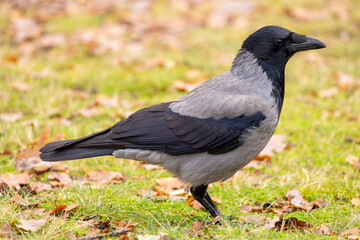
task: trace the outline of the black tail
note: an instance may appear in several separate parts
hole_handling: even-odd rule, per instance
[[[56,161],[71,160],[85,158],[101,156],[108,155],[112,155],[113,151],[120,148],[118,146],[116,149],[109,143],[109,139],[111,141],[107,135],[110,130],[111,129],[107,129],[78,139],[58,141],[49,143],[40,149],[40,158],[44,161]]]

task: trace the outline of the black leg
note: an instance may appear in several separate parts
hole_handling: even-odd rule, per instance
[[[201,185],[196,187],[192,186],[190,189],[191,193],[194,198],[195,199],[207,209],[214,218],[218,216],[222,216],[222,215],[219,210],[213,202],[207,192],[207,185]]]

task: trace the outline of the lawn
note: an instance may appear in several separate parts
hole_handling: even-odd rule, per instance
[[[123,1],[31,1],[27,2],[4,0],[0,5],[0,238],[20,239],[74,239],[102,234],[119,229],[131,230],[128,234],[109,237],[113,239],[167,239],[359,239],[360,217],[360,33],[360,3],[356,0],[287,1],[283,0],[205,1],[201,0]],[[108,127],[141,108],[180,97],[196,85],[229,69],[233,59],[245,38],[254,31],[265,25],[279,25],[296,32],[320,39],[328,45],[326,49],[298,54],[289,61],[286,70],[286,87],[285,102],[276,134],[285,136],[285,149],[240,171],[226,182],[212,184],[209,189],[210,195],[218,198],[220,211],[235,220],[216,225],[208,224],[212,220],[207,212],[189,205],[187,186],[175,187],[170,184],[161,184],[164,179],[172,176],[163,169],[154,168],[139,162],[106,157],[69,161],[57,166],[32,165],[31,161],[37,161],[37,148],[51,139],[66,139],[77,138]],[[287,194],[292,189],[297,189],[307,202],[323,201],[322,206],[309,210],[292,207],[290,212],[280,211],[242,212],[243,206],[258,207],[266,205],[272,209],[288,201]],[[306,227],[295,226],[291,229],[267,228],[269,220],[277,217],[285,219],[295,218],[306,223]],[[30,230],[20,224],[33,220],[44,220],[37,229]],[[263,224],[248,219],[249,214],[266,218]],[[13,186],[1,185],[11,175]],[[42,186],[37,192],[33,186],[36,181]],[[25,182],[20,182],[20,174],[25,174]],[[174,187],[181,193],[172,195]],[[108,179],[103,183],[98,176]]]

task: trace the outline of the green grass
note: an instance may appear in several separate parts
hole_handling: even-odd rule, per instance
[[[360,173],[344,160],[350,154],[360,156],[360,144],[345,142],[346,137],[360,138],[360,120],[350,120],[354,116],[360,116],[360,88],[342,91],[330,98],[318,98],[319,91],[336,86],[335,72],[344,72],[360,80],[360,36],[359,32],[360,6],[357,0],[348,1],[352,6],[345,21],[336,18],[326,1],[273,1],[257,1],[260,6],[249,18],[250,25],[240,28],[230,26],[214,29],[204,26],[187,27],[175,38],[183,44],[182,49],[174,49],[146,34],[138,40],[130,31],[123,37],[127,41],[139,41],[144,47],[140,55],[135,55],[132,61],[120,63],[127,53],[90,54],[83,46],[64,46],[49,50],[39,51],[27,58],[20,47],[10,41],[9,23],[13,16],[0,3],[0,33],[5,36],[0,42],[0,93],[6,93],[9,98],[0,99],[0,112],[23,112],[23,119],[13,122],[0,122],[0,152],[8,148],[15,154],[0,156],[0,173],[15,172],[16,153],[25,148],[47,128],[51,128],[53,137],[57,133],[64,133],[66,139],[80,137],[110,126],[120,119],[124,112],[129,113],[143,107],[177,98],[185,93],[172,91],[173,82],[185,79],[186,70],[198,69],[206,76],[215,76],[230,68],[231,60],[220,60],[224,56],[234,56],[246,36],[261,26],[270,24],[279,25],[323,40],[329,47],[318,52],[298,54],[289,61],[286,71],[286,96],[281,118],[276,133],[285,134],[291,146],[290,150],[277,154],[270,165],[259,166],[259,170],[268,178],[256,175],[253,169],[245,169],[236,177],[223,183],[215,183],[210,188],[210,195],[219,197],[223,202],[218,206],[224,214],[239,217],[247,214],[238,212],[241,205],[259,205],[263,203],[284,199],[287,191],[295,187],[310,201],[323,197],[330,206],[308,212],[300,211],[285,215],[285,217],[294,217],[317,226],[327,224],[331,231],[340,232],[347,229],[360,226],[360,211],[350,203],[351,198],[360,197]],[[163,170],[146,170],[125,160],[103,157],[65,163],[72,167],[71,175],[76,176],[84,174],[84,169],[103,169],[121,172],[130,178],[122,184],[96,189],[89,186],[75,185],[65,189],[25,196],[30,202],[41,202],[40,207],[50,210],[54,207],[53,203],[80,204],[76,212],[67,221],[52,217],[42,230],[35,233],[21,232],[24,239],[65,239],[64,233],[69,231],[84,236],[89,230],[89,226],[80,225],[78,218],[97,213],[103,219],[132,221],[139,224],[134,228],[133,236],[149,234],[166,233],[170,238],[190,239],[191,224],[196,220],[209,221],[208,213],[194,210],[183,201],[156,202],[140,196],[140,189],[150,190],[155,185],[152,179],[171,175]],[[94,14],[84,11],[78,14],[57,15],[41,23],[46,32],[70,35],[77,31],[100,28],[105,24],[121,22],[128,10],[112,10],[107,14]],[[337,239],[339,236],[317,236],[309,231],[287,231],[261,230],[255,225],[224,225],[206,229],[203,238],[230,239]],[[119,107],[100,107],[102,114],[88,118],[74,116],[69,126],[59,124],[59,119],[53,113],[66,117],[91,103],[97,94],[116,95],[128,102],[138,101],[138,105],[124,104]],[[294,18],[285,13],[285,8],[295,9],[300,7],[322,9],[328,13],[327,19],[305,21]],[[0,223],[18,221],[23,215],[24,209],[7,204],[13,196],[5,196],[0,199]],[[165,1],[158,1],[151,14],[155,18],[182,19],[183,15],[174,9]],[[143,63],[154,57],[174,60],[174,68],[157,67],[141,70]],[[90,95],[86,100],[67,96],[66,89],[81,89]],[[23,81],[30,85],[30,90],[24,93],[13,90],[13,82]],[[208,7],[200,6],[188,15],[192,17],[203,14]],[[325,60],[323,64],[309,61],[309,54],[313,54]],[[6,61],[9,56],[17,56],[19,60],[17,64]],[[22,14],[33,18],[34,9]],[[36,121],[38,125],[30,126],[26,121]],[[328,115],[331,110],[339,113],[334,116]],[[145,176],[144,180],[134,180],[138,176]],[[41,76],[42,70],[49,73]],[[350,36],[342,40],[344,34]]]

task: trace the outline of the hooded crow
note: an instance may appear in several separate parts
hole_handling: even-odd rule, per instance
[[[283,104],[285,87],[284,76],[285,66],[288,61],[296,52],[314,49],[326,48],[325,44],[315,38],[307,37],[277,26],[266,26],[256,31],[247,38],[233,61],[231,69],[205,82],[192,91],[173,101],[151,106],[138,111],[107,129],[81,138],[76,139],[52,142],[40,149],[41,153],[40,157],[44,161],[60,161],[111,155],[119,158],[132,159],[160,165],[184,182],[190,183],[192,196],[203,205],[213,217],[222,215],[207,193],[208,184],[218,181],[223,181],[229,178],[255,158],[266,145],[276,129]]]

